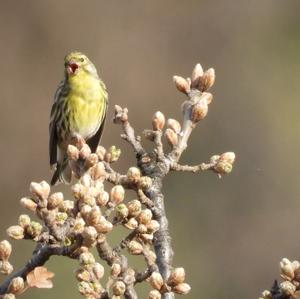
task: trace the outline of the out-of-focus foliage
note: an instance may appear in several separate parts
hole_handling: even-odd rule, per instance
[[[119,139],[119,129],[110,122],[114,103],[129,107],[131,121],[137,129],[151,127],[150,118],[156,110],[163,111],[167,117],[179,118],[178,104],[182,99],[173,87],[172,76],[176,74],[188,74],[196,62],[200,61],[205,68],[211,66],[215,67],[217,78],[213,91],[215,96],[208,115],[193,134],[189,149],[183,158],[196,163],[209,158],[211,154],[233,150],[237,155],[237,161],[231,175],[219,181],[214,174],[173,174],[165,184],[166,202],[175,252],[175,263],[185,267],[193,291],[185,298],[255,298],[269,285],[278,273],[278,263],[284,255],[294,260],[300,257],[299,242],[296,237],[300,211],[299,159],[300,145],[300,57],[300,2],[296,0],[278,1],[202,1],[198,0],[182,1],[37,1],[2,0],[0,6],[0,50],[1,64],[0,155],[2,172],[0,183],[2,209],[1,218],[1,240],[5,237],[5,228],[15,223],[20,212],[19,198],[26,193],[30,180],[51,179],[48,164],[48,120],[54,92],[63,74],[63,56],[71,50],[79,50],[87,54],[95,63],[107,85],[110,95],[110,108],[103,143],[106,147],[116,143],[125,153],[129,146]],[[74,274],[76,262],[54,257],[46,267],[55,274],[52,290],[31,290],[23,298],[81,298],[76,289]],[[15,267],[21,266],[31,253],[33,244],[21,242],[11,259]],[[132,164],[134,157],[129,157],[120,170]]]

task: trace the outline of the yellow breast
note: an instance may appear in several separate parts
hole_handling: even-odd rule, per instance
[[[71,78],[69,78],[69,87],[70,89],[67,98],[67,106],[69,117],[70,131],[80,134],[83,138],[87,139],[94,135],[100,126],[105,112],[106,99],[107,95],[99,79],[82,72]]]

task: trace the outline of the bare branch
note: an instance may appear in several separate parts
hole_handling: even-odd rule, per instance
[[[215,165],[215,163],[202,163],[198,165],[192,166],[186,165],[182,165],[178,163],[172,163],[170,167],[171,170],[176,171],[190,172],[197,173],[195,172],[200,172],[208,170],[213,170]]]

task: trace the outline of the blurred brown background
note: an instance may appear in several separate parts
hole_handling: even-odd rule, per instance
[[[110,110],[103,145],[118,144],[126,154],[117,168],[124,171],[134,160],[126,160],[132,151],[119,137],[120,130],[110,122],[113,104],[119,104],[129,107],[131,120],[138,131],[150,126],[151,115],[157,110],[163,111],[167,117],[180,118],[180,105],[184,97],[175,90],[171,79],[174,74],[188,76],[196,62],[201,62],[205,68],[212,67],[216,68],[217,80],[213,89],[214,99],[207,118],[195,130],[183,160],[192,164],[207,160],[211,155],[230,150],[236,151],[237,159],[233,173],[220,180],[212,173],[192,174],[172,174],[165,181],[166,202],[175,252],[174,265],[186,267],[188,281],[192,286],[192,292],[186,298],[221,298],[225,299],[256,298],[264,288],[269,288],[274,278],[278,277],[278,262],[283,257],[300,259],[300,244],[298,237],[300,210],[299,158],[300,144],[300,4],[299,0],[231,1],[201,0],[179,1],[113,1],[32,1],[0,0],[0,80],[1,96],[0,123],[1,195],[0,238],[6,238],[5,227],[16,223],[18,215],[23,211],[18,202],[21,197],[28,194],[29,182],[50,179],[48,160],[48,118],[54,92],[63,74],[63,56],[71,50],[79,50],[87,54],[96,65],[107,85],[110,95]],[[62,258],[52,258],[47,267],[56,273],[53,290],[29,290],[21,298],[81,298],[77,291],[73,272],[78,263]],[[20,267],[30,255],[33,245],[30,241],[14,242],[14,254],[12,260],[16,268]]]

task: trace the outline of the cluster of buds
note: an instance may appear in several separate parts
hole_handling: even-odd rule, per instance
[[[30,190],[31,196],[22,198],[20,202],[23,207],[37,215],[45,224],[47,227],[62,226],[69,217],[74,215],[74,202],[70,200],[64,200],[64,195],[60,192],[50,194],[50,187],[48,183],[44,181],[39,183],[33,182],[30,185]],[[18,239],[29,238],[37,241],[43,230],[43,226],[39,223],[35,221],[32,221],[28,215],[25,214],[20,216],[18,225],[12,226],[6,230],[9,236],[14,239]]]
[[[100,283],[100,279],[104,276],[104,268],[101,264],[96,262],[94,256],[89,252],[87,248],[79,255],[80,268],[76,272],[76,277],[79,282],[78,287],[80,293],[87,298],[91,299],[98,298],[104,290],[104,289]]]
[[[146,176],[142,176],[141,173],[140,169],[136,167],[130,167],[127,172],[127,178],[128,182],[139,189],[145,190],[149,189],[152,185],[152,181],[150,177]]]
[[[210,162],[213,168],[213,171],[219,175],[228,174],[232,171],[234,160],[235,162],[235,154],[232,152],[227,152],[220,155],[215,155],[210,158]]]
[[[280,282],[279,288],[283,294],[287,295],[288,296],[292,296],[296,293],[295,292],[300,290],[300,263],[297,261],[292,261],[292,262],[286,258],[283,258],[280,263],[280,275],[284,280],[281,284]]]
[[[199,98],[197,98],[196,102],[192,105],[191,109],[190,118],[193,123],[197,123],[205,118],[208,112],[208,105],[211,103],[212,99],[212,94],[207,92],[203,92]]]
[[[20,203],[24,208],[32,212],[37,215],[40,219],[50,221],[55,221],[55,219],[50,218],[50,213],[48,209],[48,201],[51,202],[53,196],[56,197],[56,193],[50,196],[50,186],[47,182],[43,181],[39,183],[33,182],[30,185],[30,196],[28,197],[21,198]],[[27,214],[19,215],[18,225],[11,226],[7,229],[7,233],[10,238],[17,240],[24,239],[22,238],[37,240],[42,233],[43,227],[39,222],[33,221],[30,218]]]
[[[118,205],[117,210],[118,216],[123,218],[122,224],[127,228],[131,230],[135,230],[136,234],[135,239],[130,242],[127,247],[129,252],[134,255],[138,255],[143,253],[143,244],[151,244],[153,239],[153,235],[159,228],[159,224],[156,220],[152,219],[153,217],[152,213],[150,209],[142,209],[142,206],[139,200],[131,200],[126,204]]]
[[[121,299],[121,298],[124,294],[126,290],[126,286],[134,284],[135,280],[135,272],[132,268],[128,267],[127,269],[122,269],[122,266],[118,263],[114,263],[111,265],[109,281],[110,279],[110,285],[111,291],[113,294],[112,298],[115,299]]]
[[[33,221],[32,221],[28,215],[24,214],[23,214],[19,216],[19,218],[18,225],[10,226],[7,230],[7,235],[11,238],[17,240],[24,239],[22,238],[27,238],[35,240],[37,240],[41,233],[42,233],[43,227],[39,222]]]
[[[75,221],[74,230],[75,234],[80,234],[83,238],[84,245],[88,247],[95,246],[96,242],[101,242],[107,233],[113,229],[113,225],[103,214],[101,209],[115,206],[117,202],[122,201],[124,197],[124,193],[117,190],[116,186],[112,188],[110,194],[104,190],[103,182],[95,180],[89,174],[85,174],[79,182],[72,187],[73,195],[75,199],[75,204],[78,209]],[[98,164],[93,166],[90,170],[93,171],[93,169],[99,166],[103,162],[99,162]],[[124,191],[123,187],[120,188]],[[120,193],[123,193],[122,197]]]
[[[107,151],[103,146],[98,146],[96,153],[92,153],[90,147],[82,140],[77,138],[75,144],[77,145],[69,145],[67,152],[69,160],[69,164],[73,172],[78,179],[92,167],[98,164],[99,162],[104,161],[110,163],[116,162],[119,158],[121,154],[121,150],[115,147],[117,146],[111,146]],[[105,172],[101,172],[102,177],[105,177]],[[98,177],[93,179],[99,179]]]
[[[173,79],[178,90],[189,96],[189,101],[184,102],[182,107],[183,111],[188,110],[190,119],[193,123],[197,123],[206,117],[208,110],[208,106],[212,101],[213,97],[211,93],[207,92],[213,85],[215,81],[215,72],[213,68],[203,71],[202,66],[198,63],[194,68],[191,77],[186,79],[182,77],[178,76],[174,76]],[[168,136],[172,134],[171,132],[168,132]]]
[[[10,274],[13,270],[13,266],[11,265],[9,261],[8,261],[12,251],[12,247],[10,243],[6,240],[4,240],[0,242],[0,273],[6,275]]]
[[[299,261],[291,261],[287,258],[283,258],[280,263],[280,276],[282,277],[283,281],[278,286],[276,283],[276,290],[274,290],[274,292],[278,292],[286,297],[291,297],[298,298],[300,293],[300,265]],[[266,290],[264,291],[263,291],[259,299],[272,299],[272,292]]]
[[[154,141],[155,136],[155,132],[162,132],[166,124],[166,128],[164,132],[164,135],[168,143],[173,147],[178,144],[178,139],[181,133],[181,126],[179,122],[177,120],[173,119],[168,119],[166,123],[164,113],[158,111],[156,112],[155,112],[152,118],[152,123],[153,131],[146,130],[145,132],[146,138],[150,140],[150,141]]]
[[[174,292],[178,294],[184,295],[188,293],[191,289],[191,288],[188,284],[184,282],[185,280],[185,272],[184,268],[175,268],[171,273],[169,277],[165,282],[163,278],[159,272],[153,272],[149,279],[150,284],[152,287],[154,289],[150,291],[149,295],[149,299],[159,299],[161,298],[161,294],[168,292]]]
[[[215,72],[213,68],[209,68],[208,70],[204,71],[200,63],[197,63],[192,72],[191,78],[186,78],[186,79],[180,76],[174,76],[173,78],[176,88],[181,92],[188,94],[190,93],[191,89],[196,89],[202,92],[204,92],[210,89],[213,85],[215,81]]]

